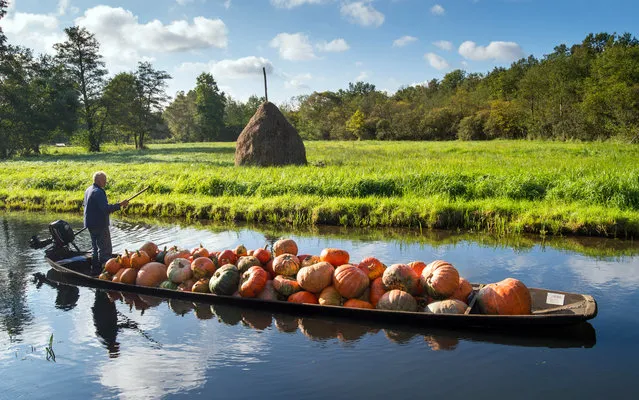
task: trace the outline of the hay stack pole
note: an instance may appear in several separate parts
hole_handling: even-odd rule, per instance
[[[307,163],[304,144],[299,134],[277,107],[268,100],[266,72],[263,66],[265,97],[266,101],[260,106],[238,138],[236,143],[235,160],[235,166],[247,165],[264,166],[303,165]]]

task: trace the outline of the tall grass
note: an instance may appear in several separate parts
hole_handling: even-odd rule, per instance
[[[95,170],[105,170],[109,176],[108,192],[111,201],[123,198],[148,185],[149,191],[134,201],[125,213],[137,215],[178,217],[183,219],[242,220],[268,223],[323,224],[354,226],[403,226],[417,228],[447,228],[504,233],[530,232],[548,234],[570,233],[601,236],[636,237],[639,232],[639,150],[636,146],[612,143],[569,143],[510,141],[487,142],[306,142],[308,165],[276,168],[233,167],[234,143],[155,145],[144,151],[113,147],[100,154],[87,154],[76,148],[49,148],[42,157],[10,160],[0,164],[0,206],[9,209],[80,211],[82,195]]]

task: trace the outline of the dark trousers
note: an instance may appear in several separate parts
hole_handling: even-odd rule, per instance
[[[104,263],[112,257],[112,245],[109,227],[99,231],[90,231],[90,235],[92,244],[92,268],[95,270],[101,270]]]

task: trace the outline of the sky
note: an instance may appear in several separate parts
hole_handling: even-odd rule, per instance
[[[262,67],[267,69],[269,100],[279,104],[291,102],[293,97],[318,91],[347,89],[349,82],[365,81],[391,94],[399,88],[441,78],[454,69],[485,73],[497,66],[507,66],[517,59],[531,55],[539,58],[551,52],[556,45],[580,43],[588,33],[609,32],[639,34],[639,1],[545,0],[127,0],[9,0],[9,12],[0,23],[10,43],[31,48],[37,53],[54,53],[53,44],[65,41],[64,27],[82,25],[95,35],[101,46],[101,53],[111,76],[119,72],[135,70],[139,61],[150,61],[155,68],[168,72],[172,76],[166,92],[173,97],[178,90],[188,91],[195,86],[196,77],[203,72],[211,73],[222,90],[236,100],[245,101],[252,95],[264,95]]]

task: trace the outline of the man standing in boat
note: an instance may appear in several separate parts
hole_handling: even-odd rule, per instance
[[[107,198],[104,188],[107,183],[107,177],[104,172],[98,171],[93,174],[93,184],[86,189],[84,197],[84,226],[89,230],[91,238],[93,254],[92,259],[92,273],[96,274],[100,272],[104,263],[112,256],[112,245],[109,227],[110,223],[109,214],[127,206],[128,199],[116,204],[109,204]]]

